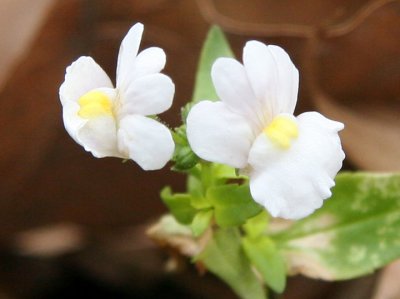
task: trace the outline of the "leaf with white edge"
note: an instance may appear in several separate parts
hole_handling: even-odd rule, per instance
[[[196,258],[204,264],[208,270],[216,275],[230,286],[241,299],[266,299],[265,291],[262,283],[258,279],[252,270],[248,260],[244,254],[241,246],[240,235],[237,229],[223,229],[216,231],[214,235],[203,252]]]
[[[177,222],[175,217],[169,214],[161,217],[158,222],[152,225],[146,232],[149,237],[164,246],[166,245],[175,249],[183,255],[188,257],[192,257],[197,255],[204,249],[204,245],[207,241],[207,239],[201,240],[193,237],[192,231],[190,227],[186,225],[183,225]]]
[[[284,260],[282,256],[279,252],[274,242],[267,237],[262,237],[254,238],[246,237],[242,239],[243,249],[250,261],[261,274],[264,280],[269,287],[276,292],[279,293],[283,292],[286,284],[286,269]]]
[[[192,221],[197,211],[191,205],[191,195],[183,193],[182,194],[178,193],[172,194],[170,187],[165,187],[161,192],[160,196],[163,201],[167,206],[172,214],[180,223],[185,224],[190,224]]]
[[[198,212],[193,219],[191,226],[192,231],[194,236],[197,237],[201,236],[206,230],[209,226],[213,215],[213,210],[209,209],[211,210],[203,210]]]
[[[151,234],[151,230],[155,227],[157,227],[156,232],[157,233],[164,236],[169,235],[177,235],[191,237],[192,233],[190,227],[186,225],[182,225],[182,224],[176,221],[176,218],[169,214],[166,214],[161,217],[158,222],[149,229],[148,233]]]
[[[197,102],[203,100],[217,100],[218,98],[211,79],[211,68],[216,59],[220,57],[234,57],[233,53],[225,36],[221,29],[217,26],[213,26],[209,31],[202,49],[199,63],[196,75],[194,91],[192,102],[196,103]]]
[[[215,210],[215,219],[217,224],[223,228],[240,225],[246,222],[250,218],[255,216],[263,210],[261,206],[259,205],[252,199],[248,185],[228,184],[230,185],[223,185],[210,187],[207,191],[207,197],[211,202]]]
[[[310,277],[332,280],[350,279],[370,273],[375,270],[400,257],[400,174],[377,174],[358,172],[354,173],[343,173],[337,176],[332,197],[324,203],[324,206],[311,216],[302,220],[288,224],[288,228],[276,233],[272,233],[275,229],[272,221],[269,227],[271,236],[286,259],[290,274],[301,273]]]

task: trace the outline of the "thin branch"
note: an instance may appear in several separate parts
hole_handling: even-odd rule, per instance
[[[279,36],[306,38],[311,37],[314,33],[314,29],[312,26],[292,24],[262,24],[239,21],[220,14],[214,5],[212,0],[197,0],[198,6],[203,16],[208,22],[217,24],[222,27],[225,31],[238,34],[247,35]]]
[[[346,35],[354,30],[365,20],[377,10],[389,3],[394,2],[398,2],[398,0],[378,0],[376,1],[371,1],[354,14],[351,18],[347,19],[347,20],[335,25],[327,27],[324,31],[326,37],[336,37]]]
[[[326,37],[336,37],[346,35],[354,30],[366,19],[377,10],[389,3],[398,1],[400,0],[375,0],[369,2],[358,10],[354,15],[339,24],[323,27],[284,23],[286,24],[264,24],[240,21],[221,14],[214,5],[213,0],[196,0],[201,13],[206,20],[211,23],[214,23],[220,26],[226,31],[232,33],[246,35],[258,35],[270,37],[287,37],[308,38],[312,38],[319,32]]]

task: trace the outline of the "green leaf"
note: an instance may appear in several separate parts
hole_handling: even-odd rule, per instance
[[[263,235],[267,232],[267,228],[269,221],[270,216],[268,214],[265,210],[255,216],[249,219],[246,222],[243,226],[243,228],[247,235],[252,238],[256,238]]]
[[[231,184],[227,185],[223,185],[210,187],[207,191],[207,197],[211,202],[215,209],[215,216],[216,222],[219,226],[224,227],[237,226],[245,223],[247,219],[253,217],[262,211],[262,208],[252,199],[248,185],[242,185]]]
[[[189,175],[187,179],[187,186],[188,190],[191,195],[191,205],[195,208],[200,210],[203,209],[212,207],[210,201],[204,196],[203,191],[203,185],[201,181],[198,177],[191,175]]]
[[[212,207],[211,202],[207,199],[209,198],[204,197],[201,195],[197,196],[197,195],[191,197],[191,205],[195,208],[199,210],[206,209],[206,208],[210,208]]]
[[[217,100],[218,98],[211,80],[211,69],[212,65],[217,58],[222,57],[233,57],[234,55],[224,34],[220,28],[214,25],[209,31],[201,52],[200,60],[197,71],[196,75],[194,91],[192,102],[197,102],[203,100]]]
[[[248,260],[244,254],[241,246],[239,233],[237,229],[217,230],[214,235],[203,252],[196,259],[202,261],[208,270],[216,275],[228,284],[241,299],[266,299],[265,291],[261,283],[252,270]]]
[[[185,224],[190,224],[192,221],[197,211],[191,205],[191,197],[189,194],[181,193],[172,194],[170,187],[165,187],[161,192],[160,196],[163,201],[167,206],[173,215],[180,223]]]
[[[194,236],[197,237],[201,236],[204,232],[209,226],[213,215],[213,210],[211,209],[207,209],[209,210],[203,210],[198,212],[195,216],[191,225],[191,228]]]
[[[284,290],[286,283],[286,270],[285,263],[282,256],[277,249],[274,243],[269,238],[265,237],[260,237],[255,239],[248,237],[243,238],[242,242],[244,250],[247,256],[256,269],[260,272],[266,283],[270,288],[276,292],[280,293]]]
[[[323,207],[309,217],[300,221],[292,223],[290,227],[272,236],[287,259],[291,273],[300,272],[308,276],[334,280],[354,278],[371,272],[378,268],[383,266],[400,256],[400,174],[343,173],[336,178],[336,186],[333,190],[333,196],[325,202]],[[274,225],[271,223],[269,228],[273,229]]]

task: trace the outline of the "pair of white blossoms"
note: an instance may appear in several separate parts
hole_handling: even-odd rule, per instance
[[[338,133],[343,128],[343,124],[328,119],[316,112],[303,113],[297,117],[293,116],[298,94],[298,72],[285,51],[277,46],[268,46],[256,41],[249,41],[244,48],[243,64],[231,58],[218,58],[212,68],[212,79],[220,101],[201,101],[192,108],[187,119],[187,137],[194,152],[204,160],[226,164],[239,169],[249,176],[251,194],[255,201],[264,206],[272,216],[293,219],[305,217],[321,206],[324,200],[332,195],[330,190],[334,185],[334,178],[341,167],[344,157]],[[145,170],[161,169],[171,158],[174,151],[174,143],[169,129],[150,116],[166,111],[172,104],[175,87],[170,78],[160,72],[165,66],[166,58],[162,49],[154,47],[138,52],[144,26],[139,23],[132,27],[122,42],[118,59],[116,85],[115,89],[110,79],[98,64],[91,57],[81,57],[67,68],[64,82],[60,88],[60,97],[63,108],[63,118],[66,129],[73,139],[96,157],[111,156],[134,160]]]

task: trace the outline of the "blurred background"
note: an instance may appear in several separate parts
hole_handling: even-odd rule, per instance
[[[167,65],[164,72],[171,76],[177,86],[173,108],[160,117],[173,127],[180,123],[180,108],[191,96],[195,71],[201,47],[210,24],[218,24],[223,28],[237,56],[241,58],[241,50],[246,40],[255,39],[286,48],[300,72],[300,93],[297,114],[307,110],[316,110],[334,119],[344,122],[346,127],[342,134],[346,155],[345,170],[400,171],[400,1],[384,0],[145,0],[0,0],[0,299],[39,298],[71,298],[81,295],[100,298],[236,298],[225,286],[210,275],[199,276],[192,266],[182,262],[178,274],[165,271],[169,255],[145,236],[145,228],[166,211],[159,198],[159,189],[168,184],[176,190],[184,190],[184,177],[168,170],[145,172],[133,163],[122,163],[118,158],[95,159],[69,137],[63,127],[58,89],[63,80],[66,66],[82,55],[90,55],[114,78],[119,44],[131,25],[139,21],[146,25],[141,47],[160,46],[167,52]],[[400,298],[387,296],[396,286],[387,282],[387,271],[356,280],[333,283],[314,281],[301,277],[291,278],[287,291],[281,298]],[[386,270],[396,271],[396,266]]]

